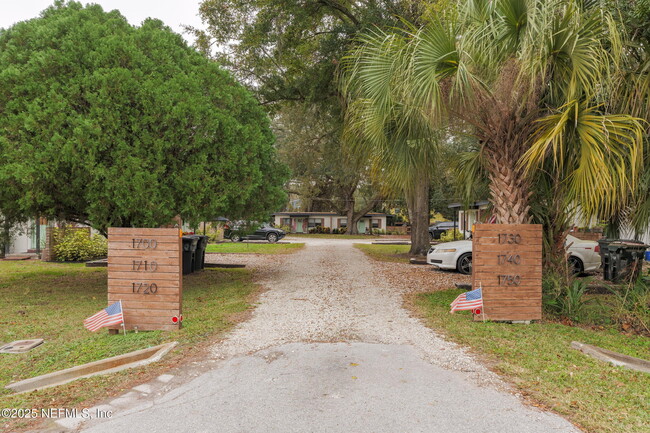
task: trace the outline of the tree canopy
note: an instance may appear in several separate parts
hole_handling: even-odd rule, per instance
[[[233,218],[262,218],[280,207],[286,199],[282,187],[288,175],[286,168],[277,160],[267,115],[249,91],[235,81],[230,74],[189,46],[159,20],[146,20],[141,27],[132,27],[118,11],[104,12],[98,4],[85,7],[75,2],[58,2],[36,18],[0,31],[0,181],[0,213],[29,215],[86,222],[101,230],[109,226],[154,226],[169,223],[177,214],[187,220],[204,220],[223,215]]]
[[[201,3],[200,13],[207,27],[206,32],[197,32],[199,45],[206,53],[210,53],[251,87],[275,118],[278,131],[278,146],[293,172],[290,190],[299,194],[305,210],[334,210],[348,215],[348,228],[356,232],[356,221],[374,206],[378,206],[383,195],[369,169],[368,155],[349,146],[342,137],[343,121],[347,107],[337,84],[340,63],[360,32],[377,26],[400,27],[404,18],[415,22],[425,13],[428,2],[404,0],[375,0],[366,2],[310,0],[300,2],[281,0],[206,0]]]

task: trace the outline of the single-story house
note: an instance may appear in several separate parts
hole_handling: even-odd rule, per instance
[[[45,246],[45,236],[48,223],[45,218],[40,218],[37,225],[37,220],[31,220],[14,228],[10,242],[10,244],[5,246],[5,254],[38,254]]]
[[[457,226],[459,231],[464,234],[465,237],[469,237],[472,232],[472,228],[475,223],[487,221],[491,213],[489,209],[489,201],[485,200],[481,201],[477,201],[468,205],[467,207],[460,203],[452,203],[447,207],[454,210],[454,222],[458,222]]]
[[[307,212],[292,211],[288,212],[280,212],[273,214],[274,218],[274,224],[276,227],[285,226],[290,227],[290,233],[308,233],[310,228],[318,226],[330,228],[331,230],[346,227],[347,229],[347,217],[338,214],[334,212]],[[374,230],[386,230],[386,213],[372,213],[365,214],[358,222],[357,227],[359,233],[365,233]]]

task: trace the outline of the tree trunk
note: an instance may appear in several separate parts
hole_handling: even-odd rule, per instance
[[[375,197],[368,201],[364,208],[356,212],[354,210],[354,200],[351,200],[352,206],[348,208],[346,213],[347,217],[347,221],[348,227],[347,234],[360,234],[358,231],[358,222],[362,217],[373,209],[382,198],[383,197],[379,194],[375,196]],[[372,231],[372,226],[368,228]]]
[[[429,179],[425,176],[420,176],[415,186],[415,190],[412,196],[412,200],[407,200],[411,207],[409,210],[411,223],[411,248],[409,252],[412,255],[426,255],[430,246],[430,241],[428,229],[429,225],[429,194],[430,184]]]
[[[530,223],[531,219],[530,212],[530,186],[522,171],[517,169],[518,162],[518,158],[511,153],[507,152],[503,155],[495,156],[490,162],[490,191],[491,199],[497,219],[497,223],[504,224],[525,224]]]
[[[354,205],[354,201],[352,201],[351,205],[347,210],[347,228],[346,233],[351,235],[358,234],[358,230],[357,223],[361,216],[357,215],[355,221]]]

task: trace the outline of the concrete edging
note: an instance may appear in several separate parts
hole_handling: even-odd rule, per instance
[[[61,385],[73,381],[77,379],[112,373],[127,369],[146,365],[158,361],[166,354],[177,345],[177,342],[172,342],[132,352],[77,366],[13,383],[9,384],[5,388],[10,389],[18,393],[23,393]]]
[[[650,361],[645,360],[625,355],[595,346],[574,341],[570,344],[572,348],[580,351],[592,357],[612,364],[616,366],[622,366],[629,369],[643,372],[650,373]]]

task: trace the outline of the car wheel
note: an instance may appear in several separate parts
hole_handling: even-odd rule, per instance
[[[472,274],[472,257],[471,253],[466,253],[461,255],[457,262],[457,269],[459,273],[466,275]]]
[[[584,271],[584,265],[582,261],[577,257],[573,256],[570,256],[568,260],[569,270],[573,275],[578,275],[583,273]]]
[[[273,243],[277,242],[278,238],[278,235],[275,233],[269,233],[267,236],[267,240],[269,243]]]
[[[234,242],[240,242],[242,240],[240,236],[236,234],[233,234],[231,237],[231,241]]]

